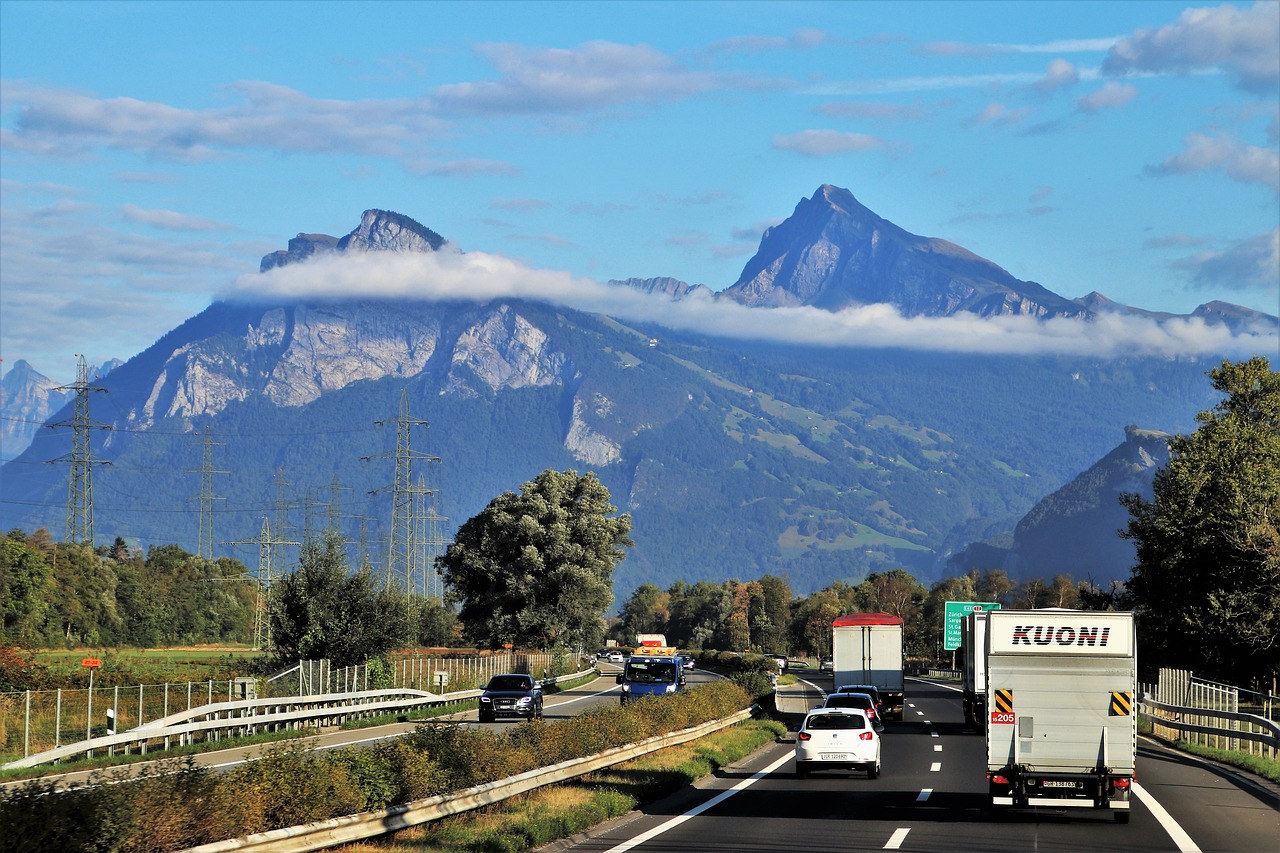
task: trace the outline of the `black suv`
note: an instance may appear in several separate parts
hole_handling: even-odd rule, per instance
[[[541,719],[543,715],[543,694],[538,682],[529,674],[500,674],[492,677],[480,698],[479,719],[481,723],[494,722],[498,716],[508,716],[524,717],[530,720]]]

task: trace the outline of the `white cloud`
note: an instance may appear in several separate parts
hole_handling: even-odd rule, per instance
[[[1135,87],[1129,84],[1122,84],[1115,81],[1107,81],[1101,88],[1077,100],[1077,109],[1083,112],[1092,114],[1104,109],[1118,108],[1127,105],[1136,97],[1137,91]]]
[[[1030,44],[975,43],[951,41],[931,42],[920,48],[918,52],[930,55],[984,58],[1000,54],[1019,54],[1101,52],[1112,48],[1120,38],[1116,37],[1101,37],[1103,38],[1057,40],[1044,43]]]
[[[996,102],[992,102],[964,122],[965,126],[974,126],[983,124],[1010,125],[1023,121],[1030,113],[1029,108],[1010,109],[1003,104]]]
[[[821,114],[855,120],[918,121],[925,120],[930,114],[918,104],[912,105],[862,101],[860,102],[846,102],[826,104],[818,107],[815,111]]]
[[[1055,58],[1049,62],[1044,77],[1032,84],[1035,91],[1042,95],[1050,95],[1059,90],[1073,86],[1080,81],[1080,74],[1075,65],[1063,59]]]
[[[169,210],[144,209],[133,205],[125,205],[120,209],[126,221],[137,224],[141,224],[164,230],[184,232],[195,231],[216,231],[233,230],[233,226],[222,224],[206,218],[188,215]]]
[[[251,301],[280,298],[317,300],[353,297],[452,301],[456,300],[531,299],[635,321],[653,322],[672,328],[732,338],[852,348],[899,347],[937,351],[1013,354],[1131,355],[1136,353],[1170,355],[1249,353],[1274,349],[1278,341],[1273,330],[1233,337],[1227,329],[1194,319],[1173,321],[1160,325],[1142,318],[1105,315],[1092,322],[1011,317],[982,318],[965,314],[947,318],[905,318],[888,305],[874,305],[831,312],[813,307],[754,309],[705,293],[677,302],[624,287],[602,284],[562,272],[533,269],[503,256],[445,251],[428,254],[369,254],[322,258],[239,277],[223,297]]]
[[[772,146],[777,149],[792,151],[809,157],[822,157],[861,152],[884,148],[886,143],[878,137],[864,134],[826,129],[809,129],[792,134],[775,136],[772,141]]]
[[[1246,9],[1226,5],[1210,8],[1191,8],[1184,10],[1175,23],[1157,28],[1143,29],[1122,40],[1111,49],[1102,67],[1105,73],[1122,74],[1137,71],[1185,73],[1212,68],[1222,68],[1232,72],[1240,88],[1262,95],[1273,96],[1280,81],[1280,4],[1270,0],[1263,0]]]
[[[591,41],[570,49],[537,49],[509,43],[489,43],[476,48],[500,73],[499,80],[449,84],[436,87],[431,94],[432,105],[444,114],[465,115],[518,115],[595,110],[630,104],[682,98],[725,87],[751,85],[748,78],[687,68],[665,53],[645,45],[630,45],[604,41]]]
[[[1258,289],[1280,297],[1280,226],[1271,232],[1257,235],[1237,242],[1221,252],[1200,254],[1174,262],[1174,266],[1191,274],[1193,286],[1198,289],[1217,288],[1239,291]]]
[[[1192,133],[1185,138],[1183,151],[1168,158],[1157,166],[1149,166],[1148,171],[1154,174],[1170,175],[1209,170],[1221,170],[1234,180],[1243,183],[1258,183],[1280,192],[1280,152],[1274,149],[1252,146],[1223,134],[1212,136],[1201,133]]]

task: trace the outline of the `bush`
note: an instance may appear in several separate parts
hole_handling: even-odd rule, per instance
[[[730,680],[752,697],[753,701],[771,704],[774,690],[773,682],[768,675],[758,671],[744,671],[733,674]]]

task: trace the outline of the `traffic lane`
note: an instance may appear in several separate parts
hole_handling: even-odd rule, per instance
[[[1144,739],[1139,748],[1138,777],[1140,785],[1172,815],[1203,853],[1271,853],[1280,849],[1280,787],[1261,780],[1254,781],[1230,770],[1201,762]]]

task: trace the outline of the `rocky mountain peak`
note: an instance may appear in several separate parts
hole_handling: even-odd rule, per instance
[[[288,242],[288,250],[278,250],[263,257],[260,264],[260,273],[288,264],[307,260],[315,256],[331,253],[382,251],[407,252],[430,252],[439,250],[447,241],[440,235],[407,216],[387,210],[369,209],[362,214],[360,224],[343,238],[317,233],[300,233]]]
[[[790,218],[764,232],[758,252],[747,264],[736,283],[724,291],[725,296],[752,306],[808,305],[834,310],[860,304],[889,303],[906,315],[944,316],[964,311],[985,315],[1084,316],[1088,311],[1036,283],[1019,280],[995,264],[949,241],[915,235],[879,216],[857,200],[849,190],[825,183],[809,198],[800,200]]]

